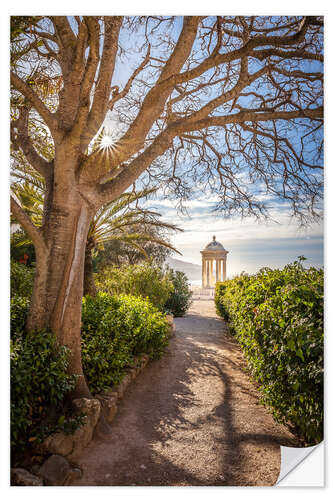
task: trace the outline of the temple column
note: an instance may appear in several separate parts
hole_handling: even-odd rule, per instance
[[[205,287],[207,287],[209,282],[209,262],[207,259],[205,262]]]
[[[226,279],[226,259],[227,258],[223,259],[223,281],[227,280]]]
[[[210,282],[210,262],[211,261],[207,260],[207,280],[206,287],[208,287]]]
[[[202,288],[206,287],[205,286],[205,261],[206,260],[202,259]]]
[[[210,284],[210,260],[207,260],[207,270],[208,268],[207,275],[207,285],[209,288]]]
[[[210,260],[210,287],[214,286],[213,285],[213,262],[214,261]]]

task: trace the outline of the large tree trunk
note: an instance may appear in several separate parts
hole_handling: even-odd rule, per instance
[[[90,295],[94,297],[96,296],[97,292],[93,274],[92,248],[88,245],[87,244],[85,251],[84,277],[84,295]]]
[[[70,351],[69,373],[77,375],[77,382],[74,397],[91,396],[83,374],[81,358],[81,319],[85,249],[90,220],[93,215],[88,206],[79,195],[72,192],[70,197],[63,196],[61,205],[53,203],[50,213],[47,230],[47,252],[37,252],[37,269],[27,325],[29,331],[50,327],[60,344],[69,347]]]

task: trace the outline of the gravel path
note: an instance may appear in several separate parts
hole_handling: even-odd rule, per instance
[[[273,485],[278,478],[280,466],[280,445],[298,446],[292,435],[284,426],[275,423],[268,411],[258,403],[257,391],[244,371],[245,364],[238,346],[228,334],[226,323],[216,316],[213,300],[195,300],[187,315],[183,318],[175,319],[176,332],[164,357],[148,364],[146,368],[127,389],[112,425],[112,433],[108,438],[94,440],[86,449],[78,464],[83,469],[83,477],[72,485],[101,485],[176,486],[243,485],[264,486]]]

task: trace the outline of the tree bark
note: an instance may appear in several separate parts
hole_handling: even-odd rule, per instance
[[[77,382],[73,397],[91,397],[83,372],[81,357],[81,321],[83,286],[85,249],[90,220],[93,215],[91,210],[78,194],[72,194],[71,198],[64,195],[61,205],[53,203],[47,229],[47,253],[37,253],[36,269],[37,268],[27,326],[28,331],[32,331],[47,327],[52,330],[60,344],[70,348],[68,372],[77,376]]]

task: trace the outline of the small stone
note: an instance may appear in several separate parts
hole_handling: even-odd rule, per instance
[[[146,466],[142,464],[143,465],[140,465],[141,470],[142,469],[146,469],[147,467]]]
[[[174,334],[175,328],[173,316],[174,315],[168,314],[167,313],[166,318],[167,322],[169,326],[169,337],[173,336]]]
[[[131,377],[128,373],[128,375],[126,375],[118,385],[114,387],[114,389],[117,393],[119,398],[122,398],[124,394],[124,393],[131,381]]]
[[[100,412],[100,402],[96,399],[81,398],[79,399],[73,399],[73,405],[74,409],[77,414],[82,413],[86,413],[86,418],[91,426],[95,426],[98,420]]]
[[[128,372],[131,377],[131,378],[133,381],[136,377],[138,373],[137,374],[137,369],[135,368],[130,368]]]
[[[83,413],[87,415],[84,418],[84,425],[77,429],[72,436],[74,445],[73,450],[67,457],[71,462],[75,462],[79,457],[85,447],[89,444],[92,439],[94,431],[100,415],[101,409],[101,402],[97,399],[93,399],[82,398],[73,400],[73,404],[76,414]]]
[[[142,354],[140,357],[140,363],[145,365],[146,366],[149,360],[149,356],[146,354]]]
[[[109,474],[109,473],[105,475],[106,480],[107,479],[110,478],[111,474]]]
[[[108,423],[112,422],[117,412],[118,408],[116,402],[117,404],[118,397],[111,396],[102,394],[104,395],[96,395],[96,398],[100,401],[101,405],[102,412],[104,416]]]
[[[12,468],[11,471],[11,485],[16,486],[43,486],[43,480],[35,475],[30,473],[30,472],[22,468]]]
[[[138,360],[137,372],[138,374],[142,372],[146,366],[149,360],[149,356],[146,354],[142,354],[137,358]]]
[[[67,460],[63,457],[59,455],[51,455],[44,463],[39,470],[39,474],[44,480],[46,485],[53,486],[59,486],[64,485],[70,476],[71,468]]]
[[[95,396],[98,400],[99,399],[98,396],[107,397],[112,397],[116,399],[118,399],[118,394],[119,393],[115,392],[114,388],[110,388],[108,389],[103,391],[99,394]]]
[[[82,477],[82,472],[80,468],[76,467],[70,469],[69,473],[65,482],[64,485],[70,485],[74,480],[81,479]]]
[[[52,434],[45,439],[42,443],[35,445],[34,449],[39,453],[43,455],[53,454],[65,456],[69,455],[72,451],[74,445],[72,435],[67,435],[61,431],[56,433]]]
[[[30,468],[32,474],[37,475],[38,475],[40,467],[41,466],[36,464],[32,466],[31,469]]]

